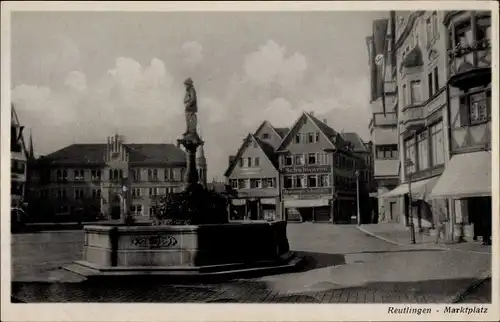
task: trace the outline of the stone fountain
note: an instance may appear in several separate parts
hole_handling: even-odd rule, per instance
[[[277,272],[294,268],[301,261],[289,249],[285,221],[244,223],[229,223],[226,204],[221,205],[219,198],[201,186],[196,168],[196,150],[203,143],[197,132],[197,99],[192,80],[188,78],[184,83],[186,87],[185,108],[186,131],[178,141],[187,151],[186,189],[179,195],[182,200],[181,216],[187,220],[182,224],[154,225],[90,225],[84,227],[85,239],[83,258],[63,268],[88,278],[95,277],[160,275],[167,276],[217,276],[225,278],[250,272],[261,273]],[[166,211],[164,216],[168,217],[170,213]]]

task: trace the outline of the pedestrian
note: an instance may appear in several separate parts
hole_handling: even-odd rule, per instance
[[[445,240],[446,236],[446,227],[447,217],[445,213],[442,208],[437,208],[436,229],[436,238],[435,243],[438,244],[440,240],[441,232],[443,235],[443,240]]]
[[[482,225],[482,244],[485,245],[491,245],[491,212],[489,213],[484,213],[482,217],[483,221]]]

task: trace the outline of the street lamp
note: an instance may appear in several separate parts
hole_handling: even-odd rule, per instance
[[[356,197],[357,205],[357,225],[359,226],[361,225],[360,210],[360,202],[359,181],[359,177],[360,173],[359,170],[357,170],[355,171],[356,181],[356,189],[357,199]]]
[[[410,241],[411,245],[416,243],[415,238],[415,229],[413,219],[413,212],[411,188],[411,171],[408,171],[408,190],[409,188],[408,197],[409,207],[408,209],[409,213],[408,217],[410,221]],[[405,162],[405,167],[408,168],[413,166],[414,164],[412,160],[408,159]]]

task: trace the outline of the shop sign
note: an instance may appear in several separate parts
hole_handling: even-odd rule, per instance
[[[305,173],[326,173],[330,172],[331,168],[330,166],[304,166],[300,167],[286,167],[281,170],[284,174]]]
[[[300,195],[298,196],[305,195],[330,195],[333,193],[332,188],[293,188],[289,189],[283,189],[283,194],[286,195]]]

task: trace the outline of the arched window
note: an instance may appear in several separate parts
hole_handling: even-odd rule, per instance
[[[158,180],[158,173],[157,169],[154,169],[153,172],[153,178],[154,180]]]
[[[57,181],[61,181],[62,179],[62,174],[61,170],[57,170],[56,173],[56,179]]]
[[[113,177],[114,180],[118,180],[119,173],[117,169],[115,169],[114,172],[114,179]]]
[[[110,181],[113,180],[113,170],[111,169],[109,169],[109,179]]]
[[[101,196],[101,189],[97,189],[97,197],[100,198]]]
[[[123,177],[123,171],[121,168],[119,171],[119,179],[122,179]]]
[[[148,180],[151,180],[152,178],[152,173],[151,169],[148,169]]]

